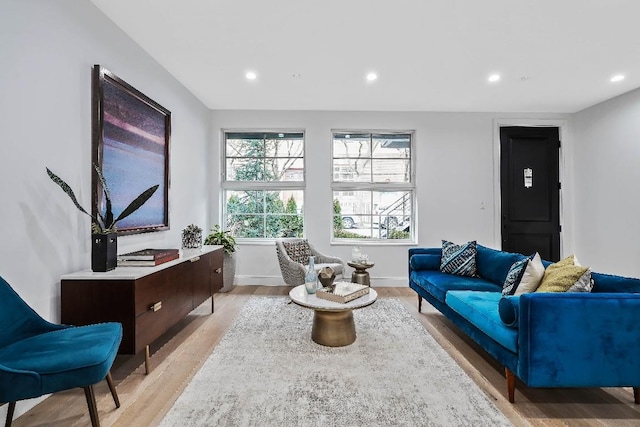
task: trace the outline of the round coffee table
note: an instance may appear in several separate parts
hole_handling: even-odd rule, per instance
[[[318,298],[315,294],[308,294],[305,289],[304,285],[299,285],[291,290],[289,294],[292,301],[301,306],[313,309],[314,313],[312,332],[312,340],[318,344],[331,347],[339,347],[349,345],[355,341],[356,337],[355,325],[352,310],[368,306],[374,303],[377,298],[377,293],[374,289],[370,289],[368,294],[344,304]]]

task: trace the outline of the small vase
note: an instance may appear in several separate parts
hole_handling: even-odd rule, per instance
[[[305,288],[308,294],[315,294],[317,289],[317,283],[318,277],[315,269],[314,256],[309,256],[309,262],[307,270],[305,277]]]
[[[92,234],[92,248],[91,252],[92,258],[91,266],[93,272],[106,272],[115,269],[117,264],[117,233],[110,233],[108,234]]]

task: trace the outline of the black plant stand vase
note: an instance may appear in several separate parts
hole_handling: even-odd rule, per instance
[[[116,268],[117,260],[117,237],[116,233],[112,233],[108,234],[92,234],[92,271],[97,272],[104,272],[112,270]]]

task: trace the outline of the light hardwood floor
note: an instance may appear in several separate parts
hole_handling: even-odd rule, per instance
[[[105,381],[96,386],[95,391],[102,426],[152,426],[157,425],[217,344],[244,303],[253,295],[266,297],[287,295],[290,287],[254,286],[236,286],[230,293],[215,295],[215,313],[211,314],[209,301],[203,304],[151,346],[151,374],[144,375],[143,355],[119,355],[112,370],[122,406],[116,410]],[[640,426],[640,405],[634,405],[631,388],[591,389],[529,389],[520,384],[516,385],[515,405],[506,400],[506,387],[503,369],[489,356],[425,301],[422,312],[418,314],[416,294],[407,287],[399,288],[376,288],[381,298],[395,297],[401,300],[409,310],[508,418],[517,426]],[[54,394],[14,421],[13,426],[90,426],[85,398],[81,389]],[[415,373],[428,378],[428,371]],[[215,394],[215,384],[211,384],[211,392]],[[409,365],[403,369],[416,369]]]

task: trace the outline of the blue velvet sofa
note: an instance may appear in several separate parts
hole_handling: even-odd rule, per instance
[[[439,311],[504,366],[509,401],[514,403],[515,381],[516,376],[528,387],[632,387],[636,405],[640,402],[640,280],[592,272],[593,286],[592,292],[526,293],[516,296],[502,296],[502,286],[509,270],[515,261],[523,259],[525,255],[500,251],[477,245],[477,277],[465,277],[440,272],[441,248],[409,248],[409,286],[418,293],[418,310],[421,311],[423,298]],[[543,261],[545,269],[551,263]]]

